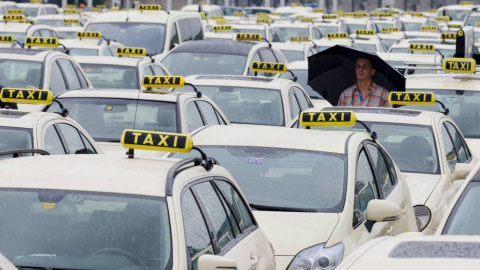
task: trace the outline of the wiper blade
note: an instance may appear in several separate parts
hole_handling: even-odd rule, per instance
[[[34,266],[22,266],[16,265],[14,266],[20,270],[87,270],[89,269],[85,269],[69,268],[62,268],[52,267]]]
[[[269,206],[253,204],[249,204],[253,211],[254,210],[272,211],[276,211],[295,212],[316,212],[316,210],[315,209],[301,208],[285,207]]]

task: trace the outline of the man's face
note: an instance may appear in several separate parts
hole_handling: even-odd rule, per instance
[[[373,69],[371,63],[368,59],[362,58],[361,58],[357,60],[355,69],[357,80],[366,80],[371,79],[371,78],[375,72],[375,69]]]

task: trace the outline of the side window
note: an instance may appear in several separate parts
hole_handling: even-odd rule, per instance
[[[175,46],[175,44],[179,44],[177,28],[177,24],[175,23],[174,23],[171,30],[171,35],[170,44],[169,46],[170,50],[174,48]]]
[[[76,72],[82,88],[88,88],[88,83],[84,75],[79,67],[73,63],[72,64],[73,68],[74,67],[75,72]]]
[[[64,147],[59,134],[58,133],[54,125],[50,125],[52,126],[48,127],[45,133],[44,142],[44,150],[45,150],[51,154],[54,155],[62,154],[66,154]]]
[[[154,74],[160,76],[168,76],[168,74],[161,66],[155,65],[153,66],[154,72]]]
[[[180,31],[182,43],[183,42],[190,40],[193,40],[192,34],[191,34],[189,26],[188,21],[187,19],[181,19],[183,20],[179,20],[178,23]]]
[[[297,87],[293,87],[295,94],[300,105],[302,111],[307,109],[311,107],[312,107],[312,105],[310,101],[307,98],[303,91]]]
[[[38,30],[36,31],[31,35],[34,37],[41,37],[40,31]]]
[[[354,205],[354,210],[353,225],[355,226],[366,218],[366,210],[368,203],[370,200],[379,198],[377,192],[377,188],[373,173],[369,162],[364,149],[362,149],[358,157],[356,172],[355,190]]]
[[[322,35],[319,29],[315,27],[311,28],[313,29],[313,39],[321,39],[322,37]]]
[[[272,41],[270,42],[281,42],[281,40],[277,33],[274,29],[270,29],[271,37],[272,35]]]
[[[197,269],[197,261],[200,256],[204,254],[214,254],[212,243],[209,234],[204,218],[197,203],[190,190],[186,190],[182,195],[181,202],[183,221],[187,248],[193,268],[193,269]]]
[[[218,196],[211,183],[208,181],[196,185],[191,188],[194,192],[199,201],[201,201],[204,206],[207,215],[211,223],[214,237],[215,237],[219,253],[221,253],[223,248],[229,244],[235,237],[235,233],[232,227],[231,221],[229,217],[226,213],[224,204],[220,200]]]
[[[196,102],[189,102],[186,106],[186,114],[188,130],[187,132],[189,133],[200,127],[204,126],[200,113],[195,103]]]
[[[260,48],[258,51],[259,54],[262,62],[278,62],[273,54],[272,50],[265,48]]]
[[[50,74],[50,85],[49,87],[53,94],[55,96],[61,92],[66,90],[67,89],[66,84],[61,71],[58,65],[57,61],[53,61],[51,65]]]
[[[246,204],[242,199],[233,186],[227,182],[221,181],[216,180],[215,182],[221,192],[221,193],[224,198],[233,210],[236,219],[239,225],[241,230],[243,231],[255,225],[254,220]]]
[[[113,56],[109,47],[104,47],[102,50],[102,56]]]
[[[154,75],[153,72],[152,67],[154,66],[152,65],[148,65],[144,67],[143,70],[143,75]]]
[[[197,101],[197,104],[202,112],[205,119],[206,125],[219,125],[220,123],[219,118],[218,120],[217,115],[212,105],[205,101]]]
[[[446,128],[445,125],[442,125],[442,132],[441,130],[443,140],[444,142],[444,146],[446,153],[446,158],[451,172],[453,173],[454,171],[455,166],[458,162],[457,154],[455,150],[454,145]]]
[[[276,58],[278,63],[285,63],[287,62],[285,57],[282,53],[275,50],[272,50],[272,51],[274,54]]]
[[[81,138],[85,146],[85,153],[88,154],[95,154],[97,153],[92,145],[84,135],[79,131]]]
[[[446,127],[453,141],[458,155],[460,164],[461,163],[465,163],[469,161],[470,155],[468,148],[460,133],[458,131],[450,122],[443,122]]]
[[[204,39],[202,29],[202,24],[200,20],[199,19],[191,18],[187,20],[189,24],[190,30],[193,40],[202,40]]]
[[[56,61],[59,63],[59,64],[62,70],[65,74],[65,77],[67,81],[68,88],[69,90],[80,89],[81,87],[80,80],[79,82],[78,76],[75,71],[72,64],[69,60],[65,59],[60,59]]]
[[[69,154],[84,154],[88,153],[78,130],[72,126],[67,124],[59,124],[57,125],[60,130],[67,145],[68,151],[69,149]]]
[[[368,143],[366,147],[373,162],[374,168],[377,174],[377,179],[379,180],[377,184],[380,185],[380,189],[382,190],[382,194],[387,194],[390,190],[393,185],[393,182],[386,162],[382,154],[379,149],[375,146]]]
[[[289,91],[289,100],[291,116],[293,118],[300,113],[300,106],[296,97],[295,96],[293,88],[292,87]]]

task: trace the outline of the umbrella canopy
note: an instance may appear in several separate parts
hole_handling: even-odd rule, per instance
[[[372,79],[375,83],[383,87],[389,91],[405,91],[405,86],[406,80],[404,76],[374,53],[370,53],[340,45],[336,45],[309,57],[308,58],[308,84],[334,106],[338,105],[339,97],[343,91],[356,83],[355,65],[358,58],[363,57],[367,57],[371,59],[376,71]]]

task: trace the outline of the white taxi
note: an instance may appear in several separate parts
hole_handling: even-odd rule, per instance
[[[286,24],[282,23],[270,24],[276,31],[281,41],[281,42],[285,42],[289,40],[293,36],[308,36],[312,39],[320,39],[324,36],[319,28],[312,23],[302,22],[297,22],[293,23]]]
[[[214,155],[217,161],[228,169],[237,181],[254,211],[254,215],[275,249],[277,269],[333,269],[360,245],[373,238],[384,235],[394,235],[408,231],[416,231],[415,219],[407,185],[401,173],[383,147],[371,138],[367,133],[359,132],[296,130],[276,127],[244,126],[210,126],[197,131],[192,136],[193,140],[209,155]],[[326,112],[315,115],[315,121],[323,114],[327,122],[332,119],[332,115]],[[355,122],[353,113],[345,111],[344,118]],[[185,154],[175,154],[171,157],[185,157]],[[336,120],[341,122],[339,113]]]
[[[90,135],[76,122],[67,116],[68,112],[61,110],[60,113],[34,112],[29,112],[21,110],[7,109],[0,109],[0,158],[22,156],[36,154],[48,155],[69,154],[94,154],[102,152]],[[47,90],[9,88],[5,87],[0,91],[0,102],[7,107],[14,108],[17,102],[25,102],[41,104],[48,104],[54,101],[52,93]]]
[[[70,56],[116,56],[116,47],[123,47],[123,44],[119,43],[107,38],[93,38],[95,39],[87,38],[79,38],[75,39],[75,37],[80,37],[85,34],[90,32],[79,31],[75,33],[75,36],[70,39],[62,39],[61,44],[67,48]]]
[[[0,214],[3,218],[0,241],[7,244],[0,246],[0,252],[19,268],[113,269],[196,269],[200,270],[221,269],[257,269],[274,270],[275,266],[273,251],[263,231],[259,227],[241,191],[229,172],[218,164],[213,157],[197,154],[195,158],[187,160],[169,159],[141,159],[133,155],[134,148],[152,148],[153,142],[163,146],[156,149],[188,152],[195,148],[189,136],[179,134],[126,130],[122,136],[122,141],[132,154],[127,157],[111,157],[103,155],[55,157],[49,156],[2,160],[0,166],[2,172]],[[22,231],[22,237],[15,235]]]
[[[58,35],[53,27],[48,25],[36,24],[30,23],[27,21],[25,21],[25,17],[22,15],[4,15],[4,19],[5,23],[0,24],[0,35],[9,35],[13,36],[16,41],[23,42],[27,36],[35,37],[52,37],[56,38]]]
[[[59,8],[56,4],[38,3],[19,3],[17,4],[18,8],[23,9],[24,14],[30,19],[33,19],[38,16],[44,15],[48,15],[59,14],[60,12]]]
[[[119,143],[123,129],[133,128],[145,130],[180,133],[190,133],[195,130],[206,125],[226,125],[230,123],[219,107],[209,98],[201,93],[190,93],[155,91],[150,89],[145,91],[122,89],[106,89],[102,90],[89,90],[67,91],[56,97],[69,111],[69,116],[82,125],[102,148],[106,154],[121,155],[125,154],[125,150]],[[144,76],[142,83],[144,87],[163,87],[182,86],[186,83],[183,78],[178,76]],[[61,108],[55,103],[45,109],[50,112],[60,112]]]
[[[272,43],[272,48],[275,48],[281,51],[286,58],[288,63],[296,61],[306,61],[308,57],[319,52],[319,49],[317,49],[317,45],[313,40],[312,42],[308,36],[292,36],[288,42],[282,43],[278,42],[276,43]]]

